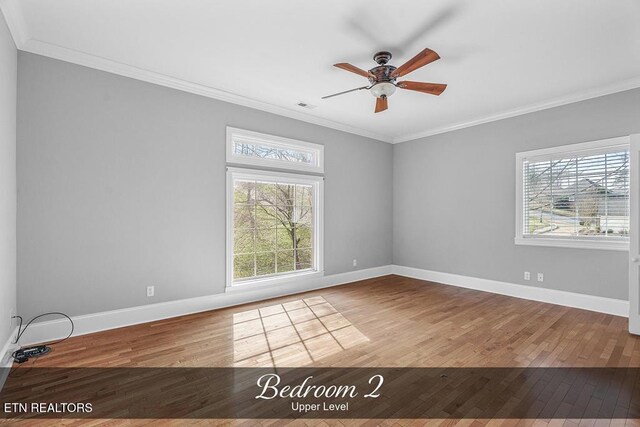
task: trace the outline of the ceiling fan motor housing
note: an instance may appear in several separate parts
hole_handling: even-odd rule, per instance
[[[395,92],[395,78],[390,74],[397,68],[386,63],[392,58],[391,52],[383,51],[375,54],[374,59],[379,65],[369,70],[369,80],[372,85],[370,92],[375,98],[385,98],[391,95]]]
[[[374,60],[380,65],[369,70],[369,81],[373,86],[371,92],[375,97],[387,96],[391,95],[395,90],[395,78],[390,74],[397,68],[390,65],[386,65],[392,56],[390,52],[383,51],[374,54]]]
[[[372,68],[369,72],[370,74],[368,78],[371,83],[374,84],[382,82],[389,82],[394,83],[396,79],[390,75],[397,68],[390,65],[383,65]]]

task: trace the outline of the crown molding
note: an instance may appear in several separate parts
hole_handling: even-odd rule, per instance
[[[588,90],[557,98],[547,101],[513,109],[497,114],[483,117],[417,133],[400,136],[394,138],[347,125],[238,95],[207,86],[150,71],[96,56],[36,40],[31,39],[23,43],[20,50],[53,58],[147,82],[255,109],[362,136],[389,143],[396,144],[501,120],[599,97],[640,87],[640,77],[613,84],[594,90]]]
[[[26,29],[26,23],[18,2],[10,0],[0,0],[0,10],[4,16],[6,22],[17,49],[21,49],[28,38],[28,33]]]
[[[551,100],[520,107],[494,115],[487,116],[434,129],[393,138],[392,144],[395,144],[412,141],[426,137],[453,131],[478,125],[527,114],[552,108],[570,104],[633,89],[640,88],[640,76],[622,82],[611,84],[595,90],[588,90],[574,93],[570,95],[556,98]]]
[[[388,143],[392,143],[392,138],[388,136],[379,134],[363,129],[325,119],[265,102],[238,95],[218,89],[158,73],[93,55],[33,39],[29,39],[23,44],[20,50],[119,75],[207,97],[255,109],[345,132],[358,135]]]
[[[16,45],[19,50],[44,56],[111,73],[219,100],[267,112],[286,117],[392,144],[393,137],[376,133],[368,130],[321,118],[302,112],[242,96],[211,87],[147,70],[94,55],[45,42],[31,38],[18,1],[10,0],[0,0],[0,11],[4,14],[7,25]]]
[[[321,126],[393,144],[402,143],[505,119],[633,89],[640,88],[640,76],[634,78],[595,89],[591,89],[546,101],[516,108],[492,115],[480,117],[425,131],[393,137],[372,132],[368,130],[321,118],[302,112],[227,92],[222,90],[143,69],[97,56],[30,38],[28,29],[18,1],[12,0],[0,0],[0,10],[4,15],[11,34],[18,49],[24,51],[127,77],[255,109]]]

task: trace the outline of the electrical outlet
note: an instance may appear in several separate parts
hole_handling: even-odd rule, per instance
[[[357,259],[353,259],[353,267],[357,267]]]
[[[537,273],[537,280],[538,282],[542,282],[544,281],[544,277],[543,273]]]
[[[531,277],[530,276],[530,272],[526,271],[524,273],[524,280],[525,280],[529,281]]]
[[[13,326],[17,319],[14,319],[14,317],[16,314],[14,309],[10,309],[9,318],[9,323],[10,327],[14,327]]]
[[[148,286],[147,289],[147,297],[151,297],[154,296],[155,292],[155,287],[153,286]]]

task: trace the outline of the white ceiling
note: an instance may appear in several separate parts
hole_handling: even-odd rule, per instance
[[[18,48],[286,115],[391,142],[397,142],[640,86],[640,2],[636,0],[485,0],[481,1],[421,0],[324,0],[320,1],[266,0],[0,0]],[[322,96],[368,84],[366,78],[332,67],[335,62],[348,62],[367,70],[375,65],[371,55],[386,48],[394,54],[391,64],[398,66],[426,47],[436,50],[442,58],[402,79],[449,84],[447,90],[439,97],[399,89],[389,100],[389,110],[374,115],[374,98],[364,90],[323,101]],[[295,106],[299,100],[316,106],[312,111]]]

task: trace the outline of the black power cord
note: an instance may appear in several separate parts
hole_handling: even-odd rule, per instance
[[[25,325],[24,329],[22,328],[23,320],[22,316],[13,316],[20,320],[18,331],[14,344],[18,343],[20,339],[30,325],[36,320],[42,317],[52,315],[59,315],[67,318],[71,324],[71,329],[69,333],[65,338],[49,343],[49,346],[45,345],[39,345],[31,347],[18,349],[12,353],[12,357],[16,363],[23,363],[27,361],[32,357],[40,357],[50,352],[51,350],[50,346],[64,341],[71,337],[74,331],[74,321],[67,315],[60,312],[47,312],[34,317]]]

